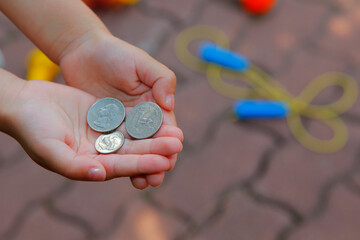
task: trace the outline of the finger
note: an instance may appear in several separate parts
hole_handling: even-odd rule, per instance
[[[153,138],[162,137],[174,137],[178,139],[182,142],[184,138],[184,136],[182,130],[179,128],[174,126],[170,126],[164,125],[159,130],[153,137]]]
[[[43,155],[39,164],[53,171],[70,179],[75,180],[103,181],[106,177],[106,173],[104,167],[97,161],[87,156],[78,156],[69,146],[64,143],[57,140],[47,139],[43,147],[40,151]]]
[[[131,177],[131,180],[134,187],[138,189],[145,189],[149,184],[154,187],[156,187],[162,184],[163,181],[165,176],[164,172],[160,172],[162,173],[157,173],[148,175],[144,175],[133,177]],[[169,158],[170,162],[170,169],[167,171],[171,171],[175,166],[177,159],[177,154],[175,154]]]
[[[175,102],[175,98],[176,78],[175,74],[171,71],[169,70],[170,72],[163,76],[155,82],[152,89],[153,95],[155,99],[159,104],[161,107],[167,110],[172,111],[174,108]]]
[[[163,110],[164,119],[163,120],[163,124],[168,125],[177,126],[177,124],[174,112],[173,111],[169,111]]]
[[[150,174],[152,175],[146,175],[146,180],[152,187],[156,187],[162,184],[163,180],[164,180],[165,174],[164,172],[159,172],[161,173]]]
[[[143,175],[138,176],[130,177],[131,182],[134,187],[140,190],[146,189],[147,188],[149,184],[148,183],[145,176]]]
[[[122,147],[116,152],[119,154],[153,154],[165,156],[169,156],[178,153],[182,150],[182,144],[179,139],[172,137],[158,137],[160,138],[155,138],[140,140],[133,140],[127,139]]]
[[[176,85],[176,76],[171,70],[148,55],[145,58],[142,54],[140,59],[137,60],[137,67],[139,76],[142,82],[144,82],[147,86],[152,87],[153,96],[157,103],[163,108],[170,111],[174,109],[174,97]]]
[[[99,161],[104,167],[106,171],[106,179],[110,179],[118,177],[136,176],[144,174],[151,174],[164,171],[170,168],[170,164],[168,158],[159,155],[149,154],[142,155],[130,154],[125,155],[113,154],[107,155],[98,155],[95,159]]]
[[[156,132],[154,136],[152,136],[152,138],[161,137],[175,137],[179,139],[181,141],[183,141],[183,133],[180,128],[174,126],[166,125],[163,124],[159,130],[160,131]],[[123,134],[125,138],[131,138],[126,129],[126,125],[123,123],[117,130],[121,131]],[[95,139],[100,135],[99,133],[96,133],[89,135],[93,138]]]
[[[173,170],[177,161],[178,154],[175,154],[169,157],[170,167],[168,170],[169,171]]]

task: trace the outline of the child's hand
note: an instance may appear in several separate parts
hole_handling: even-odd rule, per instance
[[[132,107],[141,102],[148,101],[156,101],[168,116],[167,121],[167,125],[175,127],[176,125],[175,117],[173,113],[174,103],[174,96],[176,84],[176,79],[174,73],[155,60],[143,51],[116,38],[108,34],[104,34],[97,39],[93,36],[89,39],[82,42],[76,42],[75,46],[70,47],[61,58],[60,64],[63,75],[68,85],[81,89],[98,97],[113,97],[122,101],[126,107]],[[148,184],[157,185],[162,182],[164,173],[159,173],[154,175],[132,177],[132,182],[135,187],[140,188],[145,188]],[[182,134],[180,129],[177,129],[178,133],[175,137],[182,141]],[[176,161],[176,155],[171,156],[172,168]]]
[[[93,35],[92,38],[81,43],[77,43],[77,47],[70,47],[61,58],[60,63],[61,70],[68,85],[81,89],[98,97],[114,97],[119,99],[127,106],[133,106],[141,102],[152,100],[168,111],[172,111],[174,107],[174,98],[176,83],[176,78],[173,72],[150,56],[144,51],[110,35],[105,35],[97,39]]]
[[[168,125],[176,126],[175,118],[172,113],[174,104],[175,80],[174,74],[164,66],[153,59],[144,52],[112,36],[104,25],[88,7],[82,1],[64,0],[43,0],[39,1],[33,0],[26,1],[20,0],[12,0],[10,1],[0,1],[0,9],[51,59],[60,66],[67,84],[81,89],[97,97],[113,97],[121,100],[128,107],[132,107],[137,103],[149,100],[154,101],[161,107],[169,112]],[[148,184],[157,185],[163,180],[164,172],[158,174],[132,178],[133,185],[138,188],[145,188]],[[174,166],[176,159],[175,154],[171,159]]]
[[[125,143],[116,153],[107,155],[99,154],[95,149],[94,144],[96,139],[100,134],[93,131],[87,124],[86,118],[88,109],[96,101],[95,97],[75,88],[53,83],[38,81],[25,82],[8,111],[10,125],[11,125],[9,133],[19,141],[32,159],[40,165],[48,169],[71,179],[100,181],[125,176],[137,176],[143,174],[152,174],[169,170],[172,166],[170,158],[182,150],[182,145],[180,139],[183,133],[177,128],[168,124],[169,115],[164,115],[164,123],[158,132],[153,138],[144,140],[131,140],[126,133],[123,123],[120,129],[125,135]],[[154,185],[161,183],[155,181]]]

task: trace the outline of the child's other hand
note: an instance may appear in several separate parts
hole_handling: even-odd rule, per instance
[[[110,35],[106,35],[98,39],[92,38],[66,51],[60,60],[60,66],[67,84],[81,89],[98,97],[103,97],[105,96],[119,98],[124,104],[133,106],[144,101],[154,101],[167,111],[172,111],[174,107],[174,98],[176,83],[176,78],[173,72],[150,56],[144,51]]]
[[[98,97],[113,97],[122,101],[126,107],[132,107],[141,102],[148,101],[153,101],[160,105],[167,117],[167,125],[176,127],[176,121],[173,113],[174,103],[174,96],[176,84],[176,79],[173,72],[143,51],[129,44],[110,35],[106,35],[98,38],[93,37],[87,40],[83,40],[74,44],[66,51],[60,60],[60,66],[65,79],[68,85],[81,89]],[[159,173],[153,175],[132,177],[132,182],[135,187],[140,188],[145,188],[148,184],[153,185],[158,185],[163,181],[164,173]],[[181,142],[183,137],[180,129],[176,129],[177,133],[171,137],[177,137]],[[175,164],[177,155],[171,156],[172,168]]]
[[[156,173],[167,171],[174,165],[171,160],[175,154],[181,151],[182,145],[180,140],[182,133],[178,128],[168,124],[169,115],[164,116],[164,123],[156,135],[150,139],[133,141],[125,134],[125,143],[116,153],[107,155],[99,154],[95,149],[94,145],[96,138],[101,134],[95,132],[88,126],[86,118],[88,109],[96,101],[96,97],[74,88],[58,84],[40,81],[30,81],[25,83],[23,88],[17,93],[16,101],[10,108],[11,135],[15,137],[22,145],[32,159],[40,165],[48,169],[71,179],[100,181],[125,176],[138,176],[142,174],[154,174],[152,178],[158,178],[154,185],[159,184],[159,177]],[[124,124],[119,129],[125,133]]]

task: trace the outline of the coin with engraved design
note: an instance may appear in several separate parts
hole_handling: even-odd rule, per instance
[[[114,98],[104,98],[99,100],[92,105],[88,111],[87,116],[87,121],[89,126],[94,130],[98,132],[107,133],[105,132],[110,132],[118,128],[123,121],[125,117],[125,108],[123,104],[118,100]]]
[[[95,147],[98,152],[101,153],[105,154],[112,153],[120,149],[124,142],[124,136],[120,131],[116,131],[108,134],[103,134],[98,137],[95,143]]]
[[[163,120],[163,114],[161,109],[156,103],[150,102],[144,102],[135,106],[127,115],[126,119],[126,123],[125,123],[128,134],[134,138],[139,139],[143,139],[148,138],[154,135],[160,128],[162,124]]]

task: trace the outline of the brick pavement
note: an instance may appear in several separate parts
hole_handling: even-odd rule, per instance
[[[234,49],[245,54],[280,81],[293,93],[299,93],[315,76],[328,71],[341,71],[360,78],[358,50],[360,2],[352,0],[280,0],[275,10],[270,14],[261,18],[250,17],[240,9],[235,0],[143,0],[137,5],[119,10],[101,11],[99,15],[114,34],[145,50],[174,70],[178,78],[176,113],[178,122],[185,134],[184,148],[174,171],[167,174],[164,184],[160,187],[143,191],[133,190],[128,179],[118,179],[103,183],[83,183],[70,181],[42,169],[31,161],[16,142],[4,134],[0,135],[0,240],[20,239],[128,240],[183,240],[187,239],[206,240],[218,239],[285,240],[311,239],[324,240],[338,239],[355,240],[359,239],[360,187],[360,115],[358,104],[344,117],[350,131],[350,141],[342,151],[331,155],[320,155],[307,151],[294,140],[287,129],[285,121],[255,121],[235,123],[226,118],[233,101],[214,92],[209,86],[204,75],[190,71],[177,60],[173,51],[174,39],[180,31],[195,24],[206,24],[221,28],[229,37]],[[5,56],[6,69],[20,76],[25,77],[24,58],[33,45],[1,14],[0,19],[0,46]],[[329,130],[311,121],[307,127],[318,136],[329,136]],[[333,99],[339,94],[331,89],[315,100],[321,104]]]

